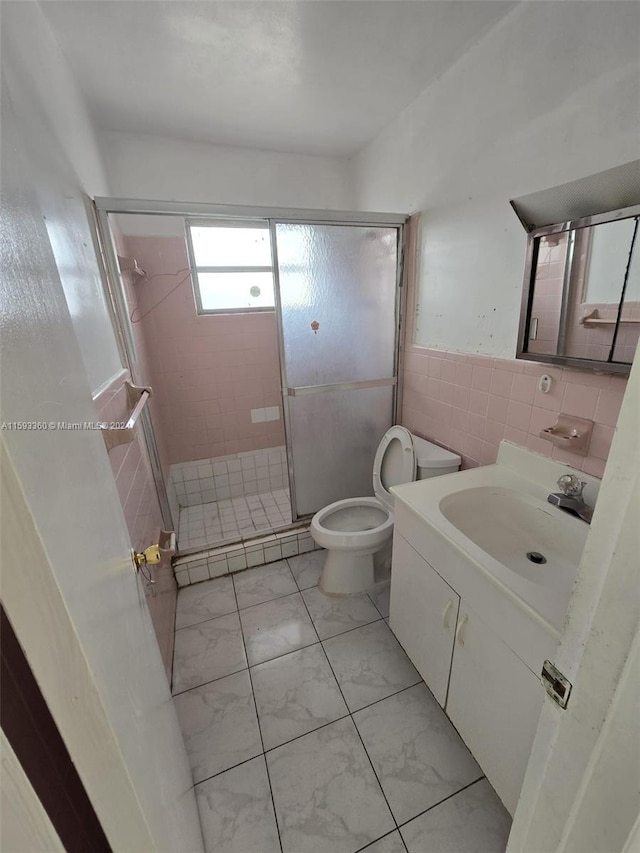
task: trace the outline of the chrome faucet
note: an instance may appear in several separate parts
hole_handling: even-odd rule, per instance
[[[586,483],[574,475],[566,474],[558,478],[557,485],[561,492],[549,494],[547,498],[548,502],[577,516],[587,523],[591,523],[593,512],[593,508],[587,505],[582,497],[582,493]]]

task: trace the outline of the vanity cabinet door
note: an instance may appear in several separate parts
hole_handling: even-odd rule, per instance
[[[462,600],[456,633],[446,712],[512,816],[517,804],[545,693],[539,679],[494,633]]]
[[[424,559],[400,536],[395,534],[393,551],[390,614],[390,626],[403,648],[441,706],[445,706],[450,671],[454,634],[460,599],[456,593]]]

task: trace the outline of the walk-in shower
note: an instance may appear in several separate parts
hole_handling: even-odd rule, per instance
[[[109,294],[124,361],[136,382],[154,388],[144,432],[166,525],[177,531],[180,552],[202,550],[287,528],[334,500],[369,493],[372,462],[380,438],[394,420],[397,390],[402,216],[228,208],[100,199],[96,202],[109,278]]]

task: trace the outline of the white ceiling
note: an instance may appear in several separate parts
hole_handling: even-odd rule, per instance
[[[84,92],[93,121],[100,128],[251,147],[322,154],[350,155],[371,140],[407,105],[516,4],[499,0],[332,0],[321,2],[257,2],[205,0],[45,0],[41,5]]]

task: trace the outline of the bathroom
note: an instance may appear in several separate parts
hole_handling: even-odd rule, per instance
[[[605,851],[622,849],[631,832],[632,779],[616,779],[616,833],[590,803],[594,768],[606,775],[607,696],[625,697],[624,661],[631,653],[635,614],[632,594],[619,595],[633,551],[632,511],[637,485],[637,376],[584,368],[517,357],[528,236],[508,202],[523,215],[532,194],[620,167],[637,159],[638,14],[633,4],[581,4],[581,15],[563,3],[368,4],[366,22],[353,4],[214,4],[162,4],[153,21],[144,4],[73,4],[3,3],[3,155],[9,206],[6,237],[17,272],[3,287],[3,422],[120,421],[152,389],[132,442],[106,448],[100,431],[2,431],[15,486],[45,555],[3,575],[3,605],[111,849],[419,851],[423,849],[578,850],[587,830]],[[413,651],[406,657],[388,622],[388,582],[376,575],[374,589],[342,598],[327,596],[316,586],[325,558],[309,530],[310,512],[297,512],[296,461],[282,373],[285,340],[278,310],[199,315],[184,222],[235,218],[267,221],[271,247],[281,225],[397,230],[404,250],[397,329],[395,306],[375,328],[389,339],[389,369],[339,381],[390,380],[392,384],[361,390],[397,398],[369,440],[366,479],[316,505],[372,493],[371,473],[377,444],[393,421],[461,460],[461,478],[501,468],[513,447],[535,455],[540,473],[553,463],[568,466],[588,482],[587,504],[603,481],[580,571],[589,581],[576,587],[558,652],[548,658],[574,686],[566,711],[546,698],[517,810],[492,778],[491,763],[446,716]],[[236,108],[243,78],[218,86],[215,134],[202,116],[187,130],[186,78],[202,98],[207,88],[186,75],[193,62],[238,68],[243,55],[277,43],[288,73],[304,50],[327,71],[326,90],[309,80],[280,105],[262,89],[249,127]],[[619,598],[600,630],[615,638],[616,662],[595,646],[596,664],[611,667],[585,710],[583,694],[590,684],[576,649],[596,624],[615,575]],[[198,674],[194,662],[174,669],[174,702],[166,678],[179,637],[199,645],[204,624],[217,622],[222,668]],[[587,453],[571,453],[541,436],[564,414],[592,423]],[[439,727],[444,765],[393,766]],[[367,52],[347,87],[331,77],[327,55],[342,69],[354,64],[348,41],[360,27]],[[88,664],[71,672],[42,626],[55,611],[57,635]],[[280,714],[277,694],[311,695],[322,684],[318,705]],[[141,553],[158,540],[163,562],[133,572],[129,549]],[[384,33],[397,79],[380,73],[374,48]],[[316,314],[305,316],[306,341],[320,343],[328,325]],[[364,312],[350,308],[351,333],[372,344]],[[335,111],[316,115],[304,106],[330,89]],[[263,84],[293,85],[293,77],[266,63]],[[248,500],[270,492],[252,527]],[[604,321],[608,300],[596,294],[587,301]],[[145,95],[125,81],[148,80],[151,68],[157,77]],[[378,103],[355,104],[353,92],[376,91]],[[221,717],[221,701],[239,724],[233,735]],[[185,717],[210,731],[183,737]],[[400,720],[411,718],[406,745],[399,744]],[[247,455],[266,453],[253,478]],[[189,463],[201,463],[199,477],[184,477]],[[121,68],[100,45],[116,45]],[[28,780],[51,815],[37,778]],[[200,400],[183,392],[207,386]],[[325,803],[305,815],[304,802]],[[321,57],[313,44],[334,46]],[[163,113],[160,95],[176,107]],[[153,35],[141,49],[137,33]],[[137,361],[124,360],[133,343]]]

